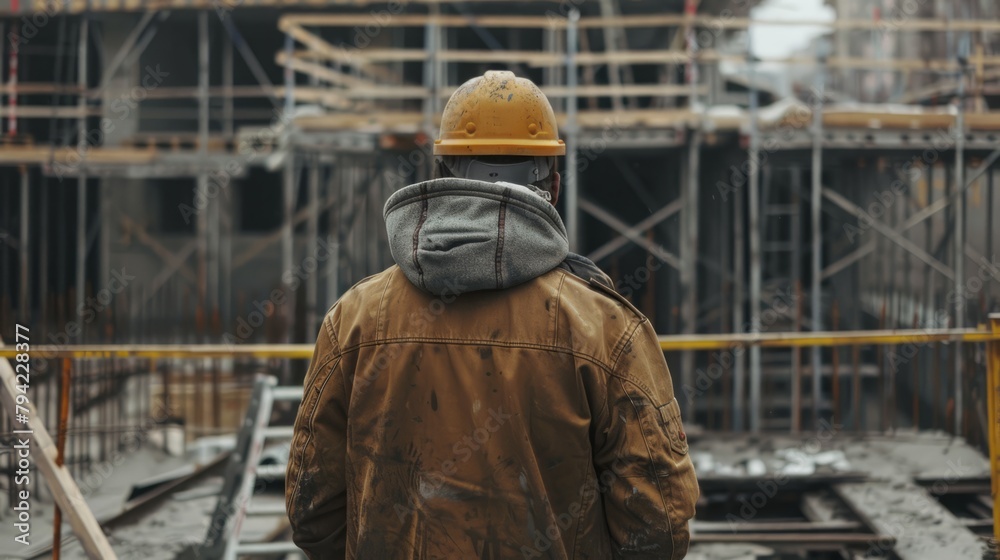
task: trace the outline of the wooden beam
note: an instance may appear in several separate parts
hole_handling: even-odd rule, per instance
[[[281,237],[283,228],[279,228],[257,240],[242,253],[233,258],[231,265],[234,270],[246,264],[262,251],[272,244],[278,241]],[[307,207],[300,210],[292,217],[291,226],[294,229],[298,225],[307,219],[311,210]],[[336,197],[331,196],[321,203],[320,210],[324,210],[332,206],[336,202]]]
[[[367,49],[349,52],[342,49],[336,50],[295,51],[293,58],[299,60],[329,60],[349,64],[366,63],[367,71],[372,72],[377,68],[371,64],[405,61],[417,62],[426,60],[426,52],[421,49]],[[524,62],[534,67],[545,67],[565,63],[565,56],[559,53],[506,50],[478,50],[441,50],[437,55],[439,60],[447,62]],[[929,59],[907,58],[875,59],[862,57],[830,57],[826,63],[831,68],[940,72],[955,71],[960,67],[951,59]],[[580,53],[574,58],[577,66],[592,66],[610,64],[679,64],[688,62],[692,57],[687,51],[664,49]],[[728,55],[707,48],[694,54],[694,60],[702,63],[723,62],[743,64],[747,61],[745,55]],[[758,62],[810,67],[817,65],[814,57],[761,57]],[[983,57],[979,62],[983,67],[995,68],[1000,66],[1000,56]]]
[[[304,87],[296,87],[294,96],[297,100],[324,101],[326,96],[335,96],[342,99],[364,100],[405,99],[423,99],[431,94],[428,90],[420,86],[375,86],[332,90],[328,88]],[[672,85],[643,84],[639,85],[614,86],[608,85],[581,86],[576,88],[576,94],[580,96],[607,97],[616,95],[661,96],[688,96],[692,90],[689,86]],[[571,90],[564,86],[550,86],[540,88],[549,98],[562,98],[571,96]],[[449,98],[456,88],[443,88],[438,94],[443,98]],[[701,85],[698,89],[699,94],[706,94],[707,88]]]
[[[283,66],[289,65],[294,70],[312,75],[319,79],[332,84],[349,87],[373,87],[379,85],[374,82],[369,80],[348,75],[334,69],[326,67],[316,63],[294,58],[289,59],[285,52],[281,51],[276,54],[276,61],[278,65]]]
[[[387,69],[370,65],[363,57],[358,56],[362,49],[349,50],[342,47],[333,45],[313,33],[308,31],[297,25],[287,25],[282,31],[293,37],[294,39],[332,59],[347,63],[362,72],[391,82],[398,82],[398,76]]]
[[[746,29],[752,25],[765,26],[817,27],[826,29],[879,31],[889,33],[919,31],[941,31],[1000,32],[1000,21],[978,20],[952,20],[924,18],[906,18],[896,21],[891,19],[849,18],[832,20],[778,19],[752,19],[744,17],[724,17],[705,13],[694,17],[676,14],[650,13],[622,16],[581,18],[578,24],[580,29],[612,26],[628,28],[659,27],[679,27],[690,23],[695,27],[701,29],[735,30]],[[397,14],[388,19],[384,25],[390,27],[423,27],[433,19],[440,27],[466,27],[471,26],[505,28],[566,28],[565,17],[484,15],[480,16]],[[283,32],[288,25],[327,27],[351,27],[370,24],[373,20],[372,14],[289,14],[280,18],[279,27]]]
[[[68,519],[73,530],[89,558],[96,560],[116,560],[117,556],[112,548],[68,470],[56,463],[57,449],[41,420],[33,404],[29,402],[19,405],[15,399],[21,394],[17,387],[16,374],[7,359],[1,359],[0,364],[0,398],[13,426],[32,431],[24,436],[35,444],[30,449],[29,461],[33,461],[46,480],[48,487],[60,509]],[[15,422],[15,411],[27,409],[28,423]],[[22,439],[22,434],[15,434],[15,439]],[[0,338],[0,346],[4,342]]]
[[[74,156],[80,156],[75,148],[58,147],[54,149],[49,146],[37,145],[35,146],[0,146],[0,165],[11,165],[24,163],[31,164],[43,164],[52,163],[70,166],[79,165],[79,162],[100,163],[144,164],[149,163],[154,159],[155,153],[147,149],[117,148],[91,148],[86,151],[82,159]]]

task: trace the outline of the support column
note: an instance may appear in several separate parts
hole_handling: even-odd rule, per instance
[[[437,97],[439,93],[437,88],[438,80],[436,74],[439,67],[438,62],[438,45],[440,38],[438,23],[436,17],[431,17],[425,25],[425,49],[429,58],[424,62],[423,73],[423,85],[430,93],[423,101],[423,129],[428,138],[435,138],[434,122],[436,115]],[[431,4],[430,11],[432,16],[438,15],[439,9],[438,4]],[[433,167],[433,161],[429,167]]]
[[[698,308],[697,295],[698,231],[698,193],[700,161],[701,130],[693,130],[688,145],[688,150],[682,185],[682,206],[684,210],[681,216],[681,257],[682,265],[680,271],[683,298],[682,302],[683,334],[695,335]],[[687,389],[694,388],[694,353],[689,350],[682,353],[682,384]],[[684,408],[686,421],[693,423],[695,408],[690,406]]]
[[[578,45],[578,25],[580,14],[578,10],[572,9],[568,17],[567,40],[567,86],[569,90],[569,95],[566,100],[567,108],[567,116],[565,130],[566,158],[566,173],[565,204],[566,224],[570,251],[577,252],[580,246],[579,234],[578,165],[577,158],[578,136],[577,109],[578,104],[577,91],[577,79],[576,56]]]
[[[320,174],[319,155],[314,153],[311,157],[309,174],[307,207],[309,211],[307,224],[308,240],[306,255],[316,254],[318,238],[319,208],[320,204],[319,193]],[[307,337],[313,336],[318,327],[317,278],[319,271],[317,262],[317,268],[311,272],[307,270],[306,287],[306,319],[305,332]]]
[[[223,40],[222,53],[222,74],[224,93],[222,112],[222,119],[223,135],[226,140],[231,139],[234,133],[234,116],[233,83],[234,66],[232,41],[228,40]]]
[[[210,96],[209,92],[210,82],[210,32],[208,22],[209,15],[207,10],[199,12],[199,81],[198,85],[199,105],[199,152],[202,162],[202,172],[199,177],[202,191],[209,203],[206,209],[208,213],[207,248],[207,302],[206,313],[211,313],[211,318],[216,317],[219,311],[219,294],[220,288],[219,269],[220,221],[221,189],[209,191],[209,177],[207,172],[210,119]]]
[[[963,65],[958,77],[958,105],[954,132],[956,150],[955,173],[955,187],[958,198],[955,205],[954,256],[954,292],[959,295],[954,302],[954,329],[964,328],[966,307],[965,294],[965,214],[966,210],[965,175],[965,118],[964,111],[965,89],[965,77],[964,64],[960,56],[959,63]],[[955,435],[961,435],[963,426],[963,389],[964,367],[964,349],[961,344],[956,344],[953,351],[955,375]]]
[[[760,333],[761,297],[762,272],[761,267],[761,230],[759,222],[760,202],[759,175],[760,147],[758,125],[758,93],[755,85],[755,63],[751,51],[748,65],[750,80],[750,123],[748,197],[749,211],[750,271],[750,316],[751,333]],[[761,420],[761,350],[758,344],[750,347],[750,431],[759,433]]]
[[[291,271],[294,253],[293,220],[297,182],[294,140],[287,134],[284,147],[285,153],[283,173],[283,216],[281,236],[281,267],[279,279]],[[291,64],[294,47],[294,38],[286,34],[284,47],[287,63],[284,70],[285,97],[284,112],[285,126],[291,130],[293,126],[295,77]],[[287,289],[283,313],[285,321],[284,342],[291,342],[294,323],[295,297]],[[284,374],[286,380],[290,371],[288,361],[285,361]]]
[[[78,175],[77,196],[76,301],[76,309],[81,309],[85,302],[86,246],[86,190],[87,175],[85,171],[79,171]],[[78,85],[81,91],[78,101],[79,115],[77,125],[77,147],[79,154],[86,154],[86,100],[88,64],[88,42],[89,20],[83,17],[80,23],[80,27],[78,51]],[[85,165],[85,160],[79,165]]]
[[[30,197],[28,175],[28,169],[23,164],[20,168],[20,230],[18,244],[20,263],[19,299],[20,303],[20,321],[28,324],[30,320],[30,300],[29,277],[31,245],[29,241],[30,234],[29,225],[29,203]]]
[[[744,202],[745,198],[742,189],[738,189],[734,192],[733,233],[733,288],[732,329],[734,333],[742,332],[745,317],[744,310],[745,301],[744,288],[745,267],[744,262]],[[733,351],[734,357],[732,407],[732,428],[734,432],[743,432],[745,425],[745,390],[746,384],[745,349],[739,347]]]
[[[1000,542],[1000,341],[994,341],[987,344],[987,391],[988,413],[988,445],[990,458],[991,490],[993,505],[994,538]],[[1000,335],[1000,313],[991,313],[988,318],[993,335]]]
[[[286,146],[287,151],[285,158],[283,180],[283,217],[281,237],[281,260],[282,264],[280,272],[281,277],[293,269],[294,248],[293,243],[293,219],[297,181],[295,154],[292,146]],[[292,327],[294,323],[295,298],[293,293],[290,293],[290,288],[285,285],[286,297],[284,313],[287,327],[285,331],[284,343],[291,342]]]
[[[217,277],[213,274],[212,235],[209,229],[217,229],[217,221],[213,215],[213,209],[215,202],[208,192],[208,175],[205,169],[207,162],[208,124],[208,72],[209,56],[207,11],[201,11],[198,15],[198,135],[199,173],[197,177],[197,196],[204,196],[208,204],[198,212],[196,227],[198,254],[198,281],[199,313],[204,321],[211,305],[210,298],[214,300],[214,291],[217,287]],[[203,322],[199,327],[205,326]]]
[[[822,239],[821,216],[822,190],[822,155],[824,76],[825,72],[825,58],[821,58],[816,77],[816,88],[814,92],[813,115],[813,134],[811,184],[811,240],[812,244],[810,304],[811,316],[811,328],[814,333],[819,332],[822,328],[821,287]],[[813,413],[813,428],[818,430],[820,415],[821,381],[821,348],[815,345],[811,350]]]

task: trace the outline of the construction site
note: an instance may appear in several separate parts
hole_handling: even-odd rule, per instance
[[[292,427],[320,324],[328,309],[354,284],[393,265],[382,207],[396,190],[431,177],[442,108],[459,85],[489,70],[508,70],[537,83],[552,104],[566,148],[559,204],[571,251],[592,259],[654,327],[672,374],[701,491],[688,559],[832,559],[967,560],[1000,557],[1000,255],[1000,16],[995,0],[561,0],[499,2],[490,0],[0,0],[0,409],[0,558],[183,559],[306,558],[291,541],[283,491]],[[16,450],[30,423],[31,475],[25,477]]]

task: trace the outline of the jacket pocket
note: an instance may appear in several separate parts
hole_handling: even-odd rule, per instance
[[[682,455],[687,454],[689,449],[686,435],[684,432],[681,417],[681,413],[677,399],[673,398],[671,401],[658,407],[660,415],[660,422],[667,434],[670,445],[674,452]]]

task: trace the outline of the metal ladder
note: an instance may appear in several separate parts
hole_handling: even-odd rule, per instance
[[[800,278],[803,259],[801,237],[802,231],[801,200],[802,168],[773,168],[769,166],[762,169],[762,285],[763,311],[780,302],[791,306],[791,317],[779,316],[772,323],[761,325],[765,332],[796,331],[795,298],[803,296],[795,290],[796,281]],[[765,349],[761,353],[762,378],[769,390],[764,390],[762,428],[785,430],[793,427],[793,409],[809,409],[812,405],[811,401],[806,404],[801,383],[806,366],[794,364],[796,352],[789,348]],[[795,383],[794,376],[796,371],[800,373],[799,388],[800,400],[790,396]],[[799,303],[808,309],[805,301]]]
[[[258,478],[275,480],[284,478],[286,465],[259,466],[265,440],[290,440],[293,433],[293,426],[269,426],[273,402],[279,401],[296,402],[302,399],[303,391],[301,387],[278,386],[276,377],[260,375],[256,379],[246,415],[237,437],[236,444],[226,469],[224,484],[214,511],[205,541],[200,547],[198,553],[199,558],[230,560],[243,556],[257,556],[281,554],[296,555],[304,559],[305,555],[291,542],[242,542],[240,538],[243,523],[248,515],[284,515],[284,508],[251,508],[250,503]]]

